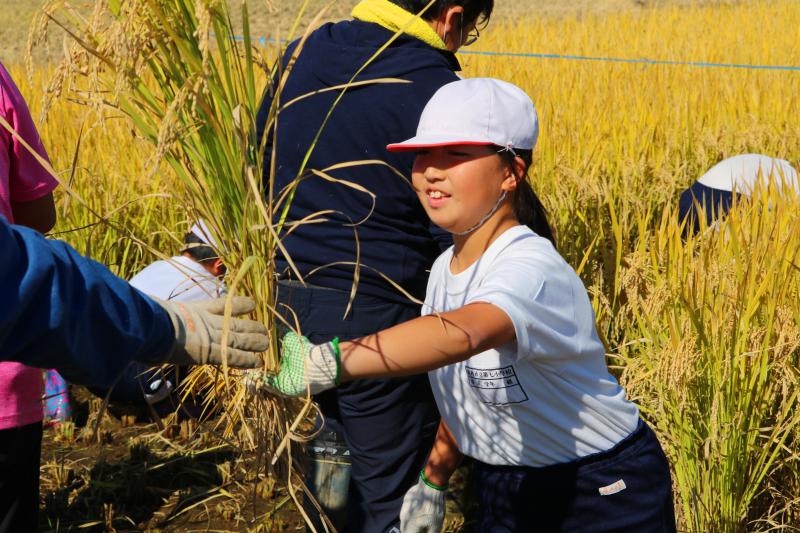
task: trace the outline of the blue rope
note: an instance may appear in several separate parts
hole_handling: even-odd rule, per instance
[[[626,63],[632,64],[686,66],[710,68],[733,68],[742,69],[765,70],[800,71],[800,66],[768,65],[761,65],[730,63],[720,63],[693,61],[661,60],[656,60],[644,58],[635,59],[631,58],[605,57],[535,53],[507,52],[479,51],[460,51],[459,54],[485,56],[500,56],[526,58],[571,60],[582,61]]]
[[[483,51],[474,51],[465,50],[459,51],[459,55],[467,55],[497,57],[510,57],[536,59],[552,59],[582,61],[653,65],[686,66],[704,68],[724,68],[758,70],[787,71],[800,71],[800,66],[772,65],[762,65],[731,63],[723,63],[692,61],[658,60],[643,58],[628,58],[593,56],[538,53]],[[274,44],[285,44],[288,40],[261,37],[251,39],[261,45]],[[234,39],[238,41],[243,41],[245,37],[236,35]]]
[[[251,37],[251,41],[257,42],[262,45],[271,44],[286,44],[288,41],[288,39],[282,39],[278,40],[274,38],[259,37],[257,38]],[[237,41],[244,41],[244,37],[237,35],[232,37]],[[212,34],[211,35],[212,37],[216,37]]]

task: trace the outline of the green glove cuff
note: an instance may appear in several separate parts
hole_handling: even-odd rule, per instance
[[[335,337],[331,342],[333,348],[334,356],[336,361],[336,365],[335,384],[337,387],[340,383],[341,363],[341,356],[339,346],[339,338]]]
[[[429,480],[425,474],[424,467],[420,473],[420,478],[424,484],[433,489],[442,492],[448,490],[449,484],[442,486],[437,485]]]

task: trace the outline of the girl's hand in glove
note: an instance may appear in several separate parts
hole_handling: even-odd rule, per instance
[[[306,338],[290,331],[282,338],[280,370],[276,375],[267,375],[260,371],[247,372],[246,380],[250,389],[262,390],[283,396],[298,397],[306,395],[309,390],[312,395],[336,387],[339,383],[340,359],[338,344],[338,339],[323,344],[315,345]]]
[[[443,527],[445,512],[445,498],[447,487],[438,487],[426,479],[423,469],[416,485],[409,489],[404,497],[400,514],[400,533],[440,533]]]
[[[222,339],[224,328],[224,315],[226,298],[197,302],[164,301],[154,298],[167,312],[172,321],[175,338],[175,346],[165,362],[182,365],[222,364]],[[232,367],[247,368],[255,368],[262,364],[257,354],[268,350],[269,340],[265,326],[253,320],[232,318],[228,324],[227,349],[227,364]],[[255,309],[255,303],[250,298],[233,296],[231,317],[249,314]]]

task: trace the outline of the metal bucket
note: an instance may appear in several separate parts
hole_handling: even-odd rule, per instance
[[[344,440],[338,433],[331,431],[326,431],[321,434],[308,445],[307,450],[309,459],[307,481],[309,489],[332,524],[337,531],[342,531],[345,527],[347,500],[349,488],[351,463],[350,453]],[[305,509],[311,518],[315,528],[319,533],[328,530],[323,524],[314,505],[309,502],[305,505]]]

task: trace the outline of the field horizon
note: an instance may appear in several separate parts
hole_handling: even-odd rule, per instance
[[[507,20],[522,16],[577,17],[623,11],[638,11],[667,6],[733,5],[750,2],[754,0],[557,0],[501,0],[495,2],[494,20]],[[34,0],[22,2],[18,0],[0,0],[0,18],[14,23],[0,26],[0,61],[7,65],[16,65],[25,61],[27,54],[27,42],[33,19],[47,0]],[[281,0],[263,0],[259,2],[248,2],[251,14],[252,35],[281,38],[286,35],[295,18],[296,10],[283,7]],[[338,20],[346,18],[358,0],[338,0],[334,2],[323,0],[310,0],[306,15],[303,19],[302,28],[323,8],[328,9],[323,20]],[[39,46],[33,52],[33,60],[38,63],[57,61],[62,55],[64,33],[52,27],[46,46]],[[76,3],[78,12],[86,13],[90,10],[87,5]]]

